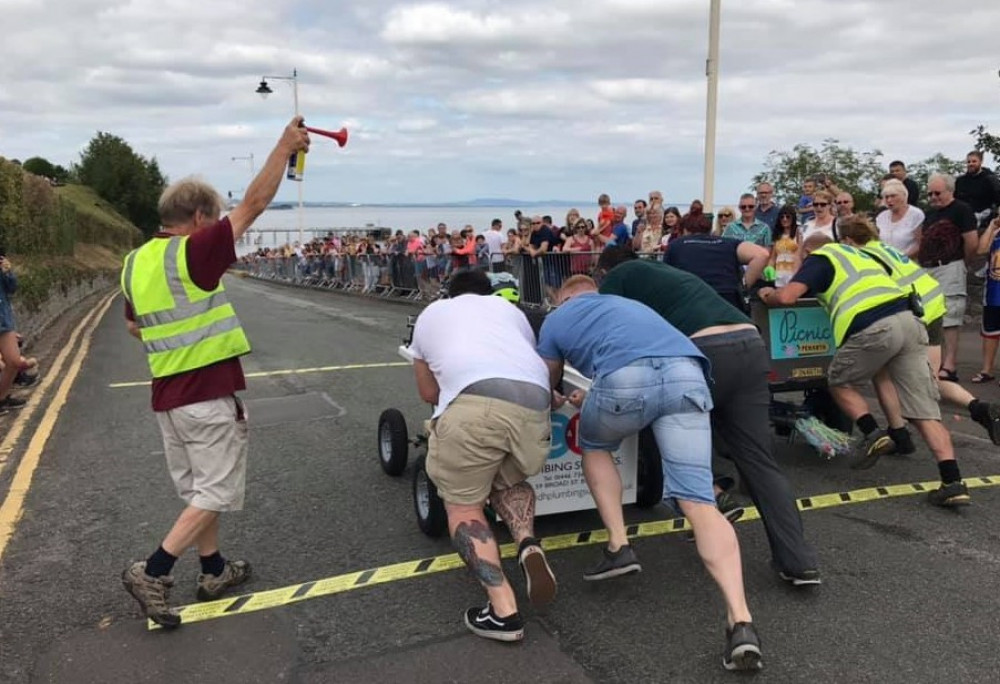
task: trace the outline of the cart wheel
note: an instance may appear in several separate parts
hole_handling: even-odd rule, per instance
[[[818,389],[807,393],[804,402],[809,411],[827,426],[851,435],[854,425],[850,418],[841,410],[827,389]]]
[[[426,454],[422,454],[416,459],[413,480],[413,497],[415,511],[419,528],[426,535],[433,538],[439,538],[447,532],[447,518],[443,502],[438,495],[436,487],[427,474],[426,469]]]
[[[391,476],[398,476],[403,472],[406,466],[408,455],[408,435],[407,426],[403,415],[398,409],[385,409],[380,416],[378,423],[378,438],[379,460],[384,472]]]
[[[649,426],[639,432],[637,462],[637,488],[636,505],[641,508],[649,508],[660,502],[663,497],[663,478],[661,456],[653,432]]]

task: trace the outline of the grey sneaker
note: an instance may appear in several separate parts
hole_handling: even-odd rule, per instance
[[[181,624],[181,617],[176,611],[168,606],[167,601],[170,589],[173,585],[173,578],[169,576],[151,577],[145,573],[146,561],[138,561],[130,564],[122,574],[122,582],[125,588],[136,600],[140,605],[146,617],[162,627],[167,628],[175,628]]]
[[[746,622],[738,622],[731,628],[727,628],[726,633],[727,646],[723,661],[724,669],[731,671],[755,671],[761,669],[763,665],[760,640],[752,623]]]
[[[250,564],[243,560],[226,560],[223,572],[217,576],[209,574],[199,573],[197,580],[197,600],[202,601],[211,601],[219,598],[230,588],[245,583],[251,576],[252,572]]]
[[[819,569],[808,569],[800,572],[779,571],[779,577],[784,581],[788,582],[794,586],[814,586],[823,584]]]
[[[637,559],[631,545],[625,545],[615,552],[611,552],[606,546],[603,550],[603,558],[596,566],[585,572],[583,577],[585,581],[598,581],[640,572],[641,566]]]
[[[972,501],[967,487],[963,481],[958,481],[947,484],[942,483],[939,488],[928,493],[928,499],[931,504],[946,508],[969,505]]]

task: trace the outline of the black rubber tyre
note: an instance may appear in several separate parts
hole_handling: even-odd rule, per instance
[[[405,470],[408,457],[408,433],[407,426],[404,416],[399,410],[390,408],[383,411],[379,417],[377,434],[379,461],[381,466],[385,473],[391,476],[399,476]]]
[[[839,430],[849,435],[852,433],[854,425],[851,420],[838,406],[827,389],[817,389],[809,392],[805,398],[805,405],[813,415],[829,427]]]
[[[413,494],[414,508],[419,528],[427,536],[433,538],[439,538],[447,532],[447,517],[443,502],[438,495],[436,487],[426,472],[426,454],[421,454],[415,461],[413,481]]]
[[[640,431],[638,439],[636,506],[640,508],[649,508],[660,502],[663,496],[663,478],[661,456],[651,427],[647,427]]]

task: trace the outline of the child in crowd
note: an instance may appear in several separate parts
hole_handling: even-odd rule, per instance
[[[614,218],[614,211],[611,205],[611,201],[609,195],[605,194],[601,194],[598,199],[599,211],[597,225],[598,232],[605,235],[611,235]]]
[[[986,282],[983,294],[983,308],[981,332],[982,340],[982,370],[971,378],[971,382],[979,384],[994,381],[993,370],[997,351],[1000,344],[1000,217],[994,219],[980,237],[977,251],[979,255],[988,254],[988,260],[986,266]]]
[[[770,266],[774,268],[776,273],[775,282],[775,287],[782,287],[788,284],[799,267],[798,251],[799,251],[797,236],[798,230],[796,214],[795,210],[789,206],[784,206],[779,210],[772,233],[773,246],[770,258]]]
[[[797,213],[799,217],[799,222],[804,224],[807,221],[815,219],[815,213],[813,210],[813,195],[816,189],[815,182],[811,177],[803,182],[803,195],[800,197],[797,208]]]

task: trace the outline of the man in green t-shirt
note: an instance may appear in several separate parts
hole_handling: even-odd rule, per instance
[[[821,580],[815,551],[805,538],[801,519],[790,484],[773,457],[769,415],[770,395],[767,379],[770,364],[768,353],[758,331],[749,318],[721,297],[699,277],[662,263],[637,259],[631,250],[613,248],[603,251],[597,266],[597,276],[602,277],[600,293],[617,295],[638,301],[655,310],[672,325],[690,338],[711,363],[713,383],[711,389],[714,406],[711,417],[714,443],[718,452],[734,462],[765,525],[775,564],[781,578],[797,586],[819,584]]]

